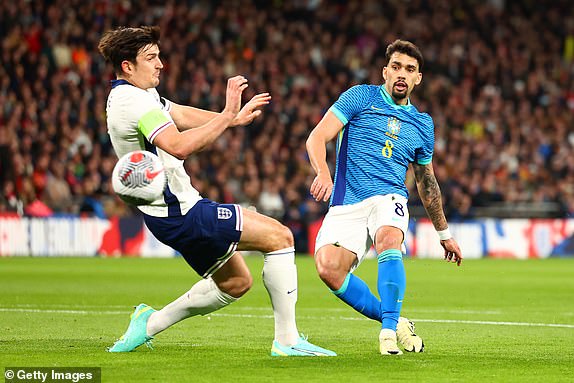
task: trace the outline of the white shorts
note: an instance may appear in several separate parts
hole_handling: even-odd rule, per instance
[[[355,204],[349,205],[332,206],[327,213],[316,238],[315,253],[322,247],[329,244],[335,244],[349,250],[357,255],[357,261],[353,268],[353,270],[359,265],[374,243],[376,231],[383,226],[391,226],[400,229],[403,233],[403,241],[408,229],[409,219],[407,200],[404,196],[396,194],[389,194],[380,196],[374,196]]]

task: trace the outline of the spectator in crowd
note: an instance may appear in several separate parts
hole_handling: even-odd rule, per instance
[[[309,199],[308,188],[312,180],[305,151],[305,139],[341,90],[360,83],[378,83],[384,60],[384,48],[397,38],[409,39],[423,48],[429,79],[424,81],[412,102],[433,116],[436,128],[435,165],[442,170],[436,174],[443,191],[446,213],[460,219],[479,216],[481,209],[502,205],[541,204],[554,207],[552,214],[565,217],[574,213],[574,26],[574,10],[569,1],[535,2],[487,1],[471,5],[465,0],[416,0],[408,2],[367,0],[362,2],[314,1],[252,2],[146,2],[134,7],[130,2],[89,2],[70,0],[62,2],[1,2],[0,7],[0,188],[15,190],[3,200],[18,201],[25,207],[37,200],[53,210],[79,213],[89,189],[110,215],[125,209],[110,191],[111,165],[117,160],[105,131],[105,98],[113,75],[95,49],[101,32],[120,25],[158,24],[166,32],[162,38],[166,79],[158,90],[172,95],[173,101],[219,111],[225,100],[224,80],[237,73],[247,73],[251,86],[244,97],[268,89],[274,98],[264,117],[248,130],[236,129],[226,132],[217,145],[187,161],[186,168],[204,197],[258,207],[264,188],[276,183],[283,203],[283,219],[304,235],[307,224],[324,213],[327,207]],[[49,193],[52,162],[62,162],[70,194],[69,206],[64,207]],[[421,206],[410,175],[411,207]],[[4,202],[3,209],[16,211],[18,203]],[[335,146],[328,147],[329,163],[334,163]],[[96,184],[85,188],[84,178]]]

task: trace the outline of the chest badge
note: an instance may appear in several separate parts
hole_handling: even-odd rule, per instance
[[[384,134],[394,139],[398,139],[398,136],[400,131],[401,123],[398,119],[394,117],[390,117],[388,120],[387,130]]]

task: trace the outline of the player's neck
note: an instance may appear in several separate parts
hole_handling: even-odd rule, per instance
[[[406,106],[410,105],[409,98],[407,97],[402,98],[398,99],[393,96],[392,94],[392,90],[387,89],[387,85],[386,83],[381,86],[381,87],[383,91],[386,95],[386,97],[396,105],[401,106]]]
[[[122,80],[127,82],[132,85],[136,87],[145,90],[149,88],[147,87],[146,87],[138,82],[134,76],[118,75],[116,76],[117,80]]]
[[[116,75],[116,81],[119,81],[126,82],[134,86],[136,86],[136,84],[135,84],[131,81],[130,80],[127,76]]]

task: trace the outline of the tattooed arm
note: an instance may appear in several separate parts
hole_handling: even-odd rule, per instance
[[[432,163],[425,165],[421,165],[414,163],[413,166],[417,188],[422,202],[425,209],[436,230],[440,232],[448,231],[448,224],[443,210],[441,192],[433,170]],[[442,239],[440,242],[445,252],[444,256],[447,261],[457,263],[460,267],[463,257],[460,249],[453,237]]]
[[[447,221],[443,211],[441,193],[440,189],[433,170],[432,163],[427,165],[419,165],[415,163],[413,166],[417,188],[422,202],[429,217],[437,231],[441,231],[447,229],[448,227]]]

